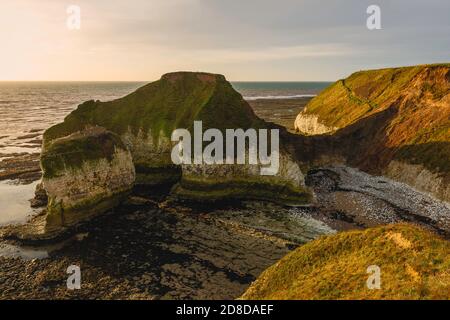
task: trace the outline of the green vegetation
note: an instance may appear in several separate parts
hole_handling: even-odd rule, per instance
[[[423,65],[408,67],[361,71],[354,73],[344,80],[339,80],[316,97],[306,106],[305,113],[317,116],[321,124],[346,130],[338,130],[331,135],[338,140],[347,159],[354,163],[365,163],[364,169],[378,173],[382,172],[392,160],[421,165],[429,171],[450,178],[450,64]],[[356,153],[354,146],[362,146]]]
[[[450,245],[448,241],[424,229],[408,224],[395,224],[391,225],[367,229],[363,231],[351,231],[323,237],[306,244],[293,251],[262,273],[241,298],[246,299],[450,299]],[[380,266],[381,289],[367,289],[366,282],[369,276],[366,269],[372,265]]]
[[[346,79],[338,81],[326,89],[316,97],[310,101],[305,110],[306,114],[313,114],[318,115],[320,122],[330,127],[335,127],[342,128],[347,126],[362,118],[384,110],[392,104],[401,95],[406,93],[406,90],[411,84],[412,79],[427,68],[449,68],[450,64],[436,64],[432,65],[424,65],[396,68],[390,68],[355,72]],[[441,90],[439,96],[444,94]]]
[[[116,134],[117,139],[123,141],[130,150],[136,171],[135,185],[172,185],[178,182],[187,182],[180,166],[173,166],[170,155],[171,145],[170,136],[176,128],[185,128],[193,132],[194,120],[201,120],[203,129],[216,128],[223,132],[230,128],[255,129],[268,128],[267,124],[256,116],[250,106],[222,75],[187,72],[177,72],[164,75],[161,79],[140,88],[125,97],[108,102],[92,101],[85,102],[65,118],[63,122],[48,129],[44,134],[44,150],[41,159],[45,177],[53,177],[64,168],[78,166],[84,162],[108,156],[114,143],[96,141],[97,138],[85,137],[69,138],[91,127],[104,128]],[[202,190],[180,188],[174,189],[189,195],[194,195],[200,199],[217,196],[242,197],[248,196],[254,198],[285,199],[293,203],[295,199],[303,203],[308,197],[306,190],[287,185],[285,181],[261,178],[252,178],[259,181],[256,185],[251,181],[246,181],[231,169],[226,174],[233,187],[228,193],[222,185],[223,177],[208,180],[208,189],[201,188],[201,184],[192,182],[192,187],[198,187]],[[286,152],[286,148],[281,147],[282,152]],[[223,190],[218,193],[217,188]]]
[[[442,174],[450,174],[450,120],[439,127],[427,128],[420,130],[414,138],[406,145],[401,147],[395,155],[395,159],[408,162],[412,164],[418,164],[422,165],[432,172],[436,172]]]
[[[41,164],[44,178],[51,178],[62,174],[65,169],[76,169],[81,167],[83,163],[96,160],[103,159],[111,161],[116,148],[126,150],[126,148],[118,136],[110,132],[96,129],[94,133],[90,130],[73,134],[66,137],[57,139],[45,147],[41,155]]]
[[[74,111],[66,117],[63,123],[53,126],[44,133],[44,142],[47,143],[52,140],[80,130],[89,125],[101,126],[120,135],[124,134],[129,128],[136,136],[140,129],[146,135],[150,128],[154,141],[158,141],[158,137],[162,133],[168,138],[175,128],[191,128],[194,120],[203,120],[205,129],[212,127],[218,128],[227,127],[249,128],[257,119],[248,105],[242,98],[221,75],[183,72],[164,75],[160,80],[148,84],[138,89],[134,92],[122,98],[108,102],[88,101],[82,104]]]
[[[173,182],[179,175],[173,172],[162,173],[168,167],[172,165],[170,154],[170,135],[175,128],[186,128],[192,132],[194,120],[202,120],[204,130],[211,128],[217,128],[223,130],[227,128],[257,128],[264,127],[265,123],[255,116],[252,110],[239,93],[235,91],[222,75],[186,72],[178,72],[164,75],[160,80],[148,84],[138,89],[134,92],[122,98],[108,102],[92,101],[85,102],[65,118],[64,122],[49,128],[44,134],[44,150],[54,140],[83,130],[87,127],[99,126],[113,132],[122,137],[130,133],[135,136],[130,144],[139,144],[131,148],[137,173],[137,182],[152,184]],[[43,159],[48,165],[44,164],[50,175],[53,166],[57,170],[65,163],[57,157],[49,164],[48,155],[43,154]],[[73,148],[68,145],[58,149]],[[82,151],[83,146],[77,146],[77,150]],[[72,162],[79,163],[79,159],[75,158]],[[145,171],[145,168],[152,169],[152,172]],[[87,149],[88,154],[96,155]],[[52,157],[56,152],[49,152]],[[154,170],[160,168],[160,173]]]
[[[189,200],[214,201],[234,199],[268,200],[276,203],[287,204],[296,204],[307,203],[311,201],[310,193],[305,189],[298,187],[279,178],[261,178],[243,177],[231,179],[227,179],[221,178],[220,180],[200,179],[193,177],[185,178],[174,187],[176,197]]]
[[[147,185],[155,185],[153,186],[162,185],[173,185],[181,179],[182,171],[180,166],[172,165],[162,165],[158,167],[154,167],[144,166],[139,164],[135,164],[136,175],[136,179],[135,184],[138,185],[142,184]]]

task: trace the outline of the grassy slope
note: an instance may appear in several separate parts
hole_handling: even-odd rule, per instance
[[[94,126],[101,126],[119,135],[123,134],[130,129],[135,135],[141,130],[145,136],[150,130],[154,142],[158,143],[161,134],[168,139],[175,128],[186,128],[192,130],[194,120],[202,120],[204,130],[210,127],[222,129],[229,128],[236,128],[265,127],[264,122],[257,118],[250,107],[242,98],[221,75],[199,73],[179,72],[165,75],[159,80],[148,84],[138,89],[134,92],[122,98],[107,102],[93,101],[88,101],[82,104],[65,118],[63,122],[52,127],[44,132],[44,151],[56,139],[83,130],[87,127]],[[161,167],[173,165],[170,160],[162,159],[168,163],[162,163],[157,166]],[[45,162],[47,158],[41,158]]]
[[[185,127],[190,121],[208,101],[215,87],[214,83],[198,81],[192,74],[185,75],[190,81],[179,81],[173,82],[167,79],[162,79],[144,86],[132,93],[122,98],[107,102],[93,101],[88,101],[82,104],[74,111],[66,117],[63,123],[53,126],[45,132],[44,137],[46,143],[50,140],[81,129],[87,124],[94,124],[99,125],[119,134],[124,133],[129,127],[137,132],[139,128],[146,129],[152,128],[152,132],[156,137],[161,131],[167,134],[177,127]]]
[[[338,81],[326,89],[306,106],[306,113],[318,115],[319,121],[327,126],[341,128],[348,127],[363,119],[368,119],[372,116],[395,106],[398,110],[393,118],[383,125],[379,127],[381,140],[371,142],[373,150],[391,149],[394,158],[416,164],[422,164],[433,172],[450,174],[450,64],[436,64],[434,65],[422,65],[410,67],[381,69],[356,72],[347,78]]]
[[[398,97],[410,84],[413,78],[420,72],[427,68],[436,68],[441,67],[450,68],[450,64],[438,64],[434,65],[422,65],[409,67],[391,68],[355,72],[347,78],[337,81],[312,100],[306,107],[305,113],[318,115],[320,121],[328,126],[342,128],[362,118],[385,109],[398,98]]]
[[[145,132],[150,128],[155,139],[162,133],[168,137],[175,128],[190,128],[194,120],[204,120],[204,127],[250,127],[257,118],[242,98],[221,75],[181,72],[165,75],[159,80],[148,84],[126,96],[109,102],[89,101],[82,104],[74,111],[66,117],[63,123],[53,126],[45,132],[44,139],[46,143],[55,138],[60,137],[81,129],[87,124],[92,124],[104,127],[120,135],[130,127],[136,134],[140,128]]]
[[[302,246],[290,253],[265,271],[252,285],[242,297],[244,299],[450,299],[450,243],[427,231],[415,226],[404,224],[398,224],[357,231],[343,232],[335,235],[323,237]],[[369,275],[366,271],[369,265],[378,265],[381,269],[381,289],[368,290],[366,283]]]

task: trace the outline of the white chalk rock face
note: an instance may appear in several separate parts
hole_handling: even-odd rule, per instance
[[[304,182],[304,176],[298,164],[294,161],[290,155],[281,150],[279,157],[278,169],[275,175],[261,175],[261,168],[265,166],[259,164],[249,164],[246,156],[246,164],[235,164],[231,165],[225,164],[201,165],[182,165],[182,174],[181,181],[174,187],[172,191],[175,196],[184,199],[196,199],[217,201],[230,198],[235,199],[251,199],[270,200],[277,202],[288,204],[302,204],[311,200],[311,196]]]
[[[421,165],[410,164],[405,162],[395,160],[390,162],[385,172],[387,176],[398,181],[403,182],[419,190],[430,193],[439,199],[450,203],[450,185],[448,182],[448,174],[447,176],[440,174],[431,172]]]
[[[41,157],[41,164],[43,168],[43,185],[48,197],[48,203],[45,230],[46,234],[57,232],[66,227],[74,225],[103,213],[117,205],[126,197],[133,186],[135,179],[135,171],[131,154],[117,135],[103,129],[96,127],[72,134],[66,137],[54,140],[49,144],[44,146],[44,150]]]
[[[316,115],[308,114],[302,112],[298,114],[294,123],[295,130],[306,135],[317,135],[331,133],[338,129],[336,128],[327,126],[321,123]]]

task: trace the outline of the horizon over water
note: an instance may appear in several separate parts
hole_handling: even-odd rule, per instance
[[[60,122],[81,103],[90,100],[108,101],[122,97],[134,91],[149,82],[136,82],[98,81],[94,82],[82,81],[61,82],[45,81],[0,81],[0,161],[26,153],[40,153],[43,132],[48,128]],[[331,83],[327,82],[260,82],[240,81],[238,82],[231,82],[234,88],[242,94],[246,100],[266,99],[285,99],[310,96],[315,95]],[[34,190],[36,183],[21,185],[11,180],[0,181],[0,191],[3,196],[0,199],[0,204],[9,214],[0,213],[0,225],[16,222],[23,222],[35,212],[30,206],[28,200],[34,196]]]
[[[231,83],[234,88],[243,95],[244,99],[248,100],[267,99],[285,99],[307,97],[312,97],[318,94],[322,90],[329,86],[333,82],[311,81],[288,81],[284,82],[280,81],[233,81]]]
[[[0,81],[0,159],[7,154],[22,152],[32,153],[40,151],[40,144],[35,143],[36,139],[40,137],[45,129],[61,121],[80,104],[89,100],[97,100],[106,101],[123,97],[149,82],[138,81],[134,82],[126,81]],[[333,82],[289,81],[284,82],[272,81],[233,81],[232,85],[246,100],[267,99],[285,99],[315,96]]]

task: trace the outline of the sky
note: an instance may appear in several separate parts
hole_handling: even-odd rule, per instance
[[[159,79],[163,73],[182,70],[222,73],[231,81],[334,81],[359,70],[439,62],[450,62],[450,1],[446,0],[327,0],[111,0],[0,0],[0,80],[101,81],[149,81]],[[377,4],[381,11],[381,30],[369,30],[366,25],[368,5]],[[66,9],[73,4],[80,8],[80,29],[68,29],[67,22],[71,15]]]

